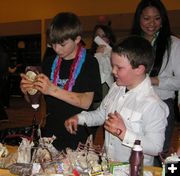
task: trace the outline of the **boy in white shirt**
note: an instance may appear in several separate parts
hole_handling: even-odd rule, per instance
[[[158,155],[158,153],[162,151],[164,140],[165,129],[167,124],[167,118],[169,111],[167,106],[155,93],[151,85],[151,82],[148,73],[152,67],[154,59],[154,55],[152,46],[147,40],[137,36],[131,36],[124,40],[123,42],[119,43],[113,47],[111,56],[112,72],[116,81],[113,85],[97,110],[89,112],[84,111],[80,114],[76,115],[65,121],[65,127],[71,134],[75,134],[78,129],[78,124],[80,125],[87,124],[87,126],[96,126],[104,124],[105,132],[105,147],[109,160],[128,162],[132,147],[136,139],[141,140],[144,154],[144,165],[152,165],[154,157]]]

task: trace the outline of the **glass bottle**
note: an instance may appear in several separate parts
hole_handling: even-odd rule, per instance
[[[40,135],[41,137],[40,131],[40,127],[38,126],[37,119],[37,113],[40,106],[41,92],[38,91],[38,90],[31,88],[33,89],[29,90],[27,94],[30,101],[31,107],[33,108],[34,112],[34,114],[32,122],[32,131],[33,129],[32,134],[32,139],[34,143],[35,148],[37,146],[38,146]],[[36,77],[40,72],[41,74],[41,67],[39,66],[27,66],[25,70],[25,74],[29,77],[27,78],[33,82],[36,81]]]
[[[130,174],[128,175],[133,176],[143,176],[143,159],[144,159],[142,146],[141,145],[141,141],[139,140],[135,140],[135,142],[131,152],[131,155],[129,160],[130,166]]]

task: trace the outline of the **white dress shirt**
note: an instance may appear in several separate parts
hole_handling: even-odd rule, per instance
[[[159,86],[154,86],[155,91],[160,97],[160,98],[164,100],[170,98],[175,98],[175,92],[176,90],[180,90],[180,39],[174,36],[171,36],[172,43],[170,52],[169,61],[166,67],[167,59],[167,53],[166,51],[163,59],[163,63],[158,76],[159,82]]]
[[[122,117],[126,126],[127,130],[123,141],[106,131],[105,132],[105,148],[109,159],[116,161],[128,162],[130,157],[131,149],[134,143],[135,139],[140,139],[142,145],[144,153],[144,165],[153,165],[153,156],[159,155],[157,154],[162,151],[164,139],[165,128],[167,124],[167,118],[169,111],[167,105],[156,95],[152,87],[148,74],[145,80],[135,88],[125,93],[126,87],[122,86],[118,86],[114,83],[98,109],[94,111],[88,112],[83,111],[82,113],[78,114],[78,124],[82,125],[85,123],[89,126],[97,126],[103,124],[109,113],[114,113],[116,110]]]

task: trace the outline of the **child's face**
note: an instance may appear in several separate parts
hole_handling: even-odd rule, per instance
[[[57,54],[58,55],[63,58],[69,60],[67,59],[72,59],[74,58],[76,54],[77,44],[79,43],[79,39],[77,39],[74,41],[71,39],[67,39],[69,40],[66,40],[62,43],[61,44],[57,43],[56,44],[52,44],[52,46],[54,50]]]
[[[112,72],[115,78],[117,86],[126,86],[129,90],[135,87],[136,87],[137,81],[136,83],[137,79],[136,69],[133,69],[127,57],[123,56],[123,55],[121,56],[116,53],[112,52],[111,59],[112,68]]]

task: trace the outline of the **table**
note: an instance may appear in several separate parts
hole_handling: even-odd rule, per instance
[[[149,171],[153,173],[153,176],[161,176],[162,174],[162,168],[160,167],[146,166],[144,168],[145,171]],[[0,176],[15,176],[15,175],[10,173],[9,170],[5,169],[0,169]],[[12,153],[16,151],[17,149],[17,147],[11,146],[7,146],[8,149],[10,153]]]
[[[162,168],[159,167],[145,166],[144,170],[145,169],[147,171],[151,171],[153,174],[153,176],[161,176],[162,174]],[[15,176],[15,175],[10,173],[8,170],[4,169],[0,169],[0,176]]]
[[[145,166],[144,169],[146,171],[151,171],[153,175],[154,176],[162,176],[162,168],[160,167],[149,166]]]
[[[5,169],[0,169],[0,176],[15,176],[15,175],[10,173],[9,170]],[[6,146],[8,149],[9,153],[13,153],[16,152],[18,147],[16,146]]]
[[[0,176],[15,176],[15,175],[10,173],[9,170],[5,169],[0,169]]]
[[[153,176],[161,176],[162,174],[162,168],[158,167],[149,166],[145,166],[144,170],[145,169],[147,171],[151,171],[153,174]],[[4,169],[0,169],[0,176],[15,176],[15,175],[10,173],[9,170]]]

